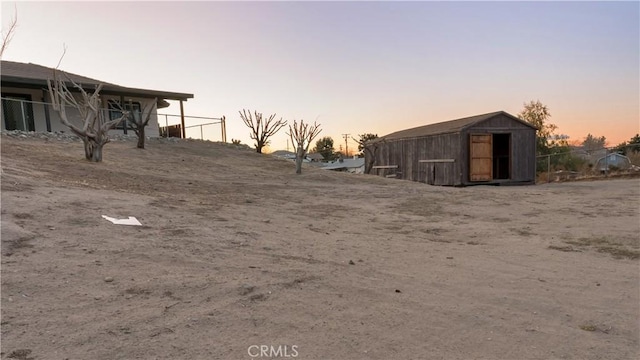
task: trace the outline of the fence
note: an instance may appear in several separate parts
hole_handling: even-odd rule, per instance
[[[625,148],[613,147],[593,149],[587,149],[581,148],[563,152],[536,156],[536,166],[537,182],[552,182],[583,179],[590,179],[610,177],[640,176],[640,151],[636,150],[640,147],[640,143],[634,143],[625,145]]]
[[[193,116],[184,116],[184,137],[189,138],[193,138],[203,140],[226,142],[226,120],[224,116],[220,118]],[[160,134],[164,137],[182,137],[181,123],[182,119],[181,115],[162,114],[158,114],[158,122],[160,125]],[[219,125],[219,130],[216,130]]]
[[[51,103],[32,101],[25,96],[16,95],[12,96],[1,96],[2,108],[0,112],[3,124],[2,130],[14,130],[44,132],[69,132],[68,128],[63,124]],[[226,142],[226,122],[224,116],[220,118],[189,116],[184,116],[186,137],[206,140]],[[146,136],[182,137],[181,121],[183,117],[175,115],[153,113],[152,118],[158,118],[158,128],[152,125],[146,128]],[[101,109],[105,120],[118,119],[121,115],[121,109],[117,103],[107,100],[107,108]],[[66,107],[67,119],[73,124],[81,127],[84,122],[77,109],[73,107]],[[124,110],[129,111],[131,116],[138,118],[141,114],[143,108],[139,102],[124,103]],[[126,119],[116,126],[115,130],[125,134],[133,130],[131,123]]]

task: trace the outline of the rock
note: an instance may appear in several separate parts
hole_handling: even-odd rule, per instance
[[[394,291],[397,293],[401,293],[401,290],[397,289]]]
[[[355,265],[355,261],[354,263],[353,260],[349,260],[349,264],[351,265]]]
[[[114,278],[112,277],[105,277],[104,280],[105,282],[109,283],[114,281]]]
[[[240,286],[239,290],[239,294],[243,296],[249,294],[255,290],[255,286],[253,286],[246,284],[244,284]]]

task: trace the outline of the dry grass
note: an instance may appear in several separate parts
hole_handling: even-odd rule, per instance
[[[583,248],[590,248],[603,253],[608,253],[617,259],[621,259],[625,258],[630,259],[636,259],[640,258],[640,252],[638,249],[638,239],[621,239],[615,240],[609,237],[603,236],[598,237],[582,237],[576,240],[565,240],[567,244]],[[557,250],[561,250],[558,247]]]

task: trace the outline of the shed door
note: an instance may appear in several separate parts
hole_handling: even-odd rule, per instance
[[[492,180],[492,134],[470,134],[470,181],[488,181]]]

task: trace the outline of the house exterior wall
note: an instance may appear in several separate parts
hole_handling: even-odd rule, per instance
[[[158,119],[157,112],[157,104],[155,104],[152,111],[151,117],[147,126],[145,129],[145,135],[149,137],[159,137],[160,135]],[[133,102],[139,102],[143,108],[145,103],[152,100],[152,99],[136,97],[125,97],[124,102],[126,103],[130,101]],[[113,95],[103,95],[103,107],[108,110],[108,100],[120,101],[120,97]],[[117,133],[122,134],[123,130],[119,129],[115,129],[110,131],[113,133]],[[132,130],[129,130],[128,134],[132,134]]]
[[[58,114],[51,106],[48,91],[44,90],[26,88],[6,87],[2,87],[1,92],[4,98],[4,94],[21,95],[26,95],[31,98],[35,129],[36,132],[47,132],[46,119],[46,113],[48,108],[51,132],[69,132],[69,129],[62,123]],[[155,104],[150,120],[145,130],[147,137],[159,137],[159,129],[156,105]],[[76,123],[80,123],[79,115],[77,111],[67,107],[67,114],[70,121],[76,121]],[[108,112],[108,105],[107,100],[121,100],[118,96],[106,95],[102,97],[102,105],[105,112]],[[126,97],[124,101],[140,102],[142,105],[151,99]],[[0,111],[1,121],[1,130],[6,130],[4,111]],[[119,129],[112,129],[109,134],[123,134],[125,130]],[[78,94],[75,98],[79,99]],[[132,134],[131,130],[127,133]]]
[[[30,97],[32,102],[39,102],[31,104],[33,112],[35,129],[36,132],[47,132],[45,117],[45,105],[42,104],[46,91],[35,89],[8,87],[2,87],[1,92],[4,98],[4,94],[21,95],[26,95]],[[6,129],[4,110],[0,112],[0,116],[2,117],[1,126],[2,130]],[[63,126],[58,119],[56,124]],[[54,125],[53,119],[51,120],[52,126]],[[56,129],[52,129],[52,131],[56,131]],[[14,103],[12,100],[10,104]]]

